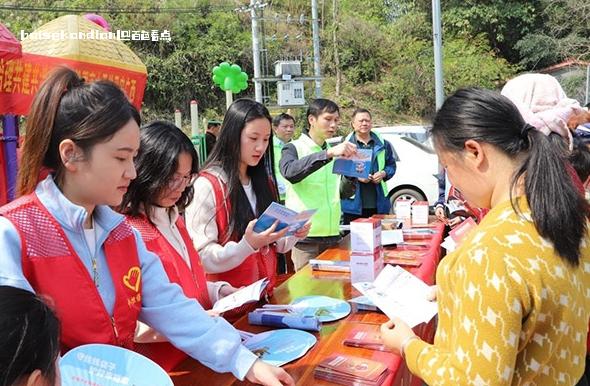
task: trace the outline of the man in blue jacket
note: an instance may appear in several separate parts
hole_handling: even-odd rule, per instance
[[[372,118],[369,110],[358,108],[353,112],[352,121],[353,132],[346,139],[356,145],[358,149],[372,149],[372,164],[371,173],[367,179],[360,179],[344,177],[343,183],[351,188],[341,190],[341,206],[343,214],[343,224],[349,224],[353,219],[370,217],[375,214],[389,214],[392,204],[387,196],[388,190],[385,182],[395,175],[396,165],[391,144],[385,140],[378,134],[372,131]],[[345,191],[349,192],[346,197],[342,197]]]

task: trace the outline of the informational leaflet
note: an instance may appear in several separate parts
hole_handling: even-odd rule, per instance
[[[291,236],[308,222],[317,210],[313,209],[306,210],[299,213],[280,204],[273,201],[258,219],[254,227],[254,232],[260,233],[272,226],[275,221],[279,221],[274,231],[279,231],[287,227],[290,227],[286,235]]]
[[[427,300],[431,292],[430,287],[409,272],[398,266],[387,265],[381,272],[374,282],[362,282],[354,283],[353,286],[361,293],[366,296],[390,318],[397,317],[401,319],[412,327],[424,322],[428,322],[433,316],[437,314],[437,303]]]
[[[333,169],[333,173],[356,178],[368,178],[371,171],[372,155],[372,149],[357,149],[356,153],[350,157],[340,157],[334,160]]]
[[[218,300],[213,306],[212,310],[222,313],[235,308],[239,307],[244,304],[258,301],[262,293],[269,281],[267,277],[260,280],[229,295]]]

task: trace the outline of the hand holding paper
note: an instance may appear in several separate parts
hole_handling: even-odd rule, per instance
[[[238,307],[244,304],[258,301],[264,289],[269,281],[267,277],[237,291],[230,295],[218,300],[213,306],[212,310],[221,313],[225,312]]]
[[[275,232],[288,228],[288,230],[285,235],[288,236],[294,235],[298,231],[304,230],[308,222],[315,213],[317,209],[311,209],[303,211],[299,213],[275,202],[273,202],[258,219],[255,224],[253,230],[258,233],[264,232],[276,222]]]
[[[354,155],[338,158],[334,162],[333,169],[333,173],[358,178],[368,179],[370,175],[372,159],[372,149],[358,149]]]
[[[431,290],[429,286],[399,266],[395,266],[387,265],[378,276],[374,282],[361,282],[352,284],[354,287],[366,296],[390,318],[400,318],[411,327],[430,320],[437,312],[437,303],[428,300],[431,296]]]

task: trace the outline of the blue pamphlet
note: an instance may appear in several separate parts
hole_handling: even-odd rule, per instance
[[[246,340],[243,345],[255,354],[262,360],[270,365],[281,366],[303,356],[317,341],[316,337],[309,333],[303,331],[291,329],[282,329],[278,330],[273,330],[254,335]]]
[[[356,154],[351,157],[342,157],[335,159],[333,166],[333,173],[356,178],[368,178],[371,171],[372,157],[372,149],[357,149]]]
[[[135,352],[120,347],[102,344],[89,344],[80,346],[69,351],[60,360],[61,381],[63,386],[86,386],[90,385],[103,386],[147,385],[154,386],[173,386],[173,382],[164,370],[151,360]]]
[[[343,300],[324,296],[306,296],[294,300],[290,303],[293,308],[293,311],[300,315],[309,315],[318,317],[321,322],[325,322],[334,321],[345,317],[351,312],[351,307],[349,303]]]
[[[279,222],[275,230],[275,231],[279,231],[289,226],[289,230],[286,235],[291,236],[308,222],[315,213],[317,209],[311,209],[303,211],[299,213],[280,204],[273,201],[271,204],[258,219],[254,227],[254,232],[260,233],[271,227],[274,222],[278,220]]]
[[[248,313],[248,322],[253,325],[261,325],[275,327],[296,329],[312,331],[320,331],[321,327],[321,323],[318,317],[310,315],[301,315],[284,312],[277,312],[270,310],[259,310]]]

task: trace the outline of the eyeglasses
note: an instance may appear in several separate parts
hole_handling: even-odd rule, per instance
[[[188,187],[192,186],[194,182],[194,174],[190,174],[185,176],[174,175],[170,180],[168,183],[168,188],[171,190],[175,190],[179,188],[184,185],[185,188]]]

